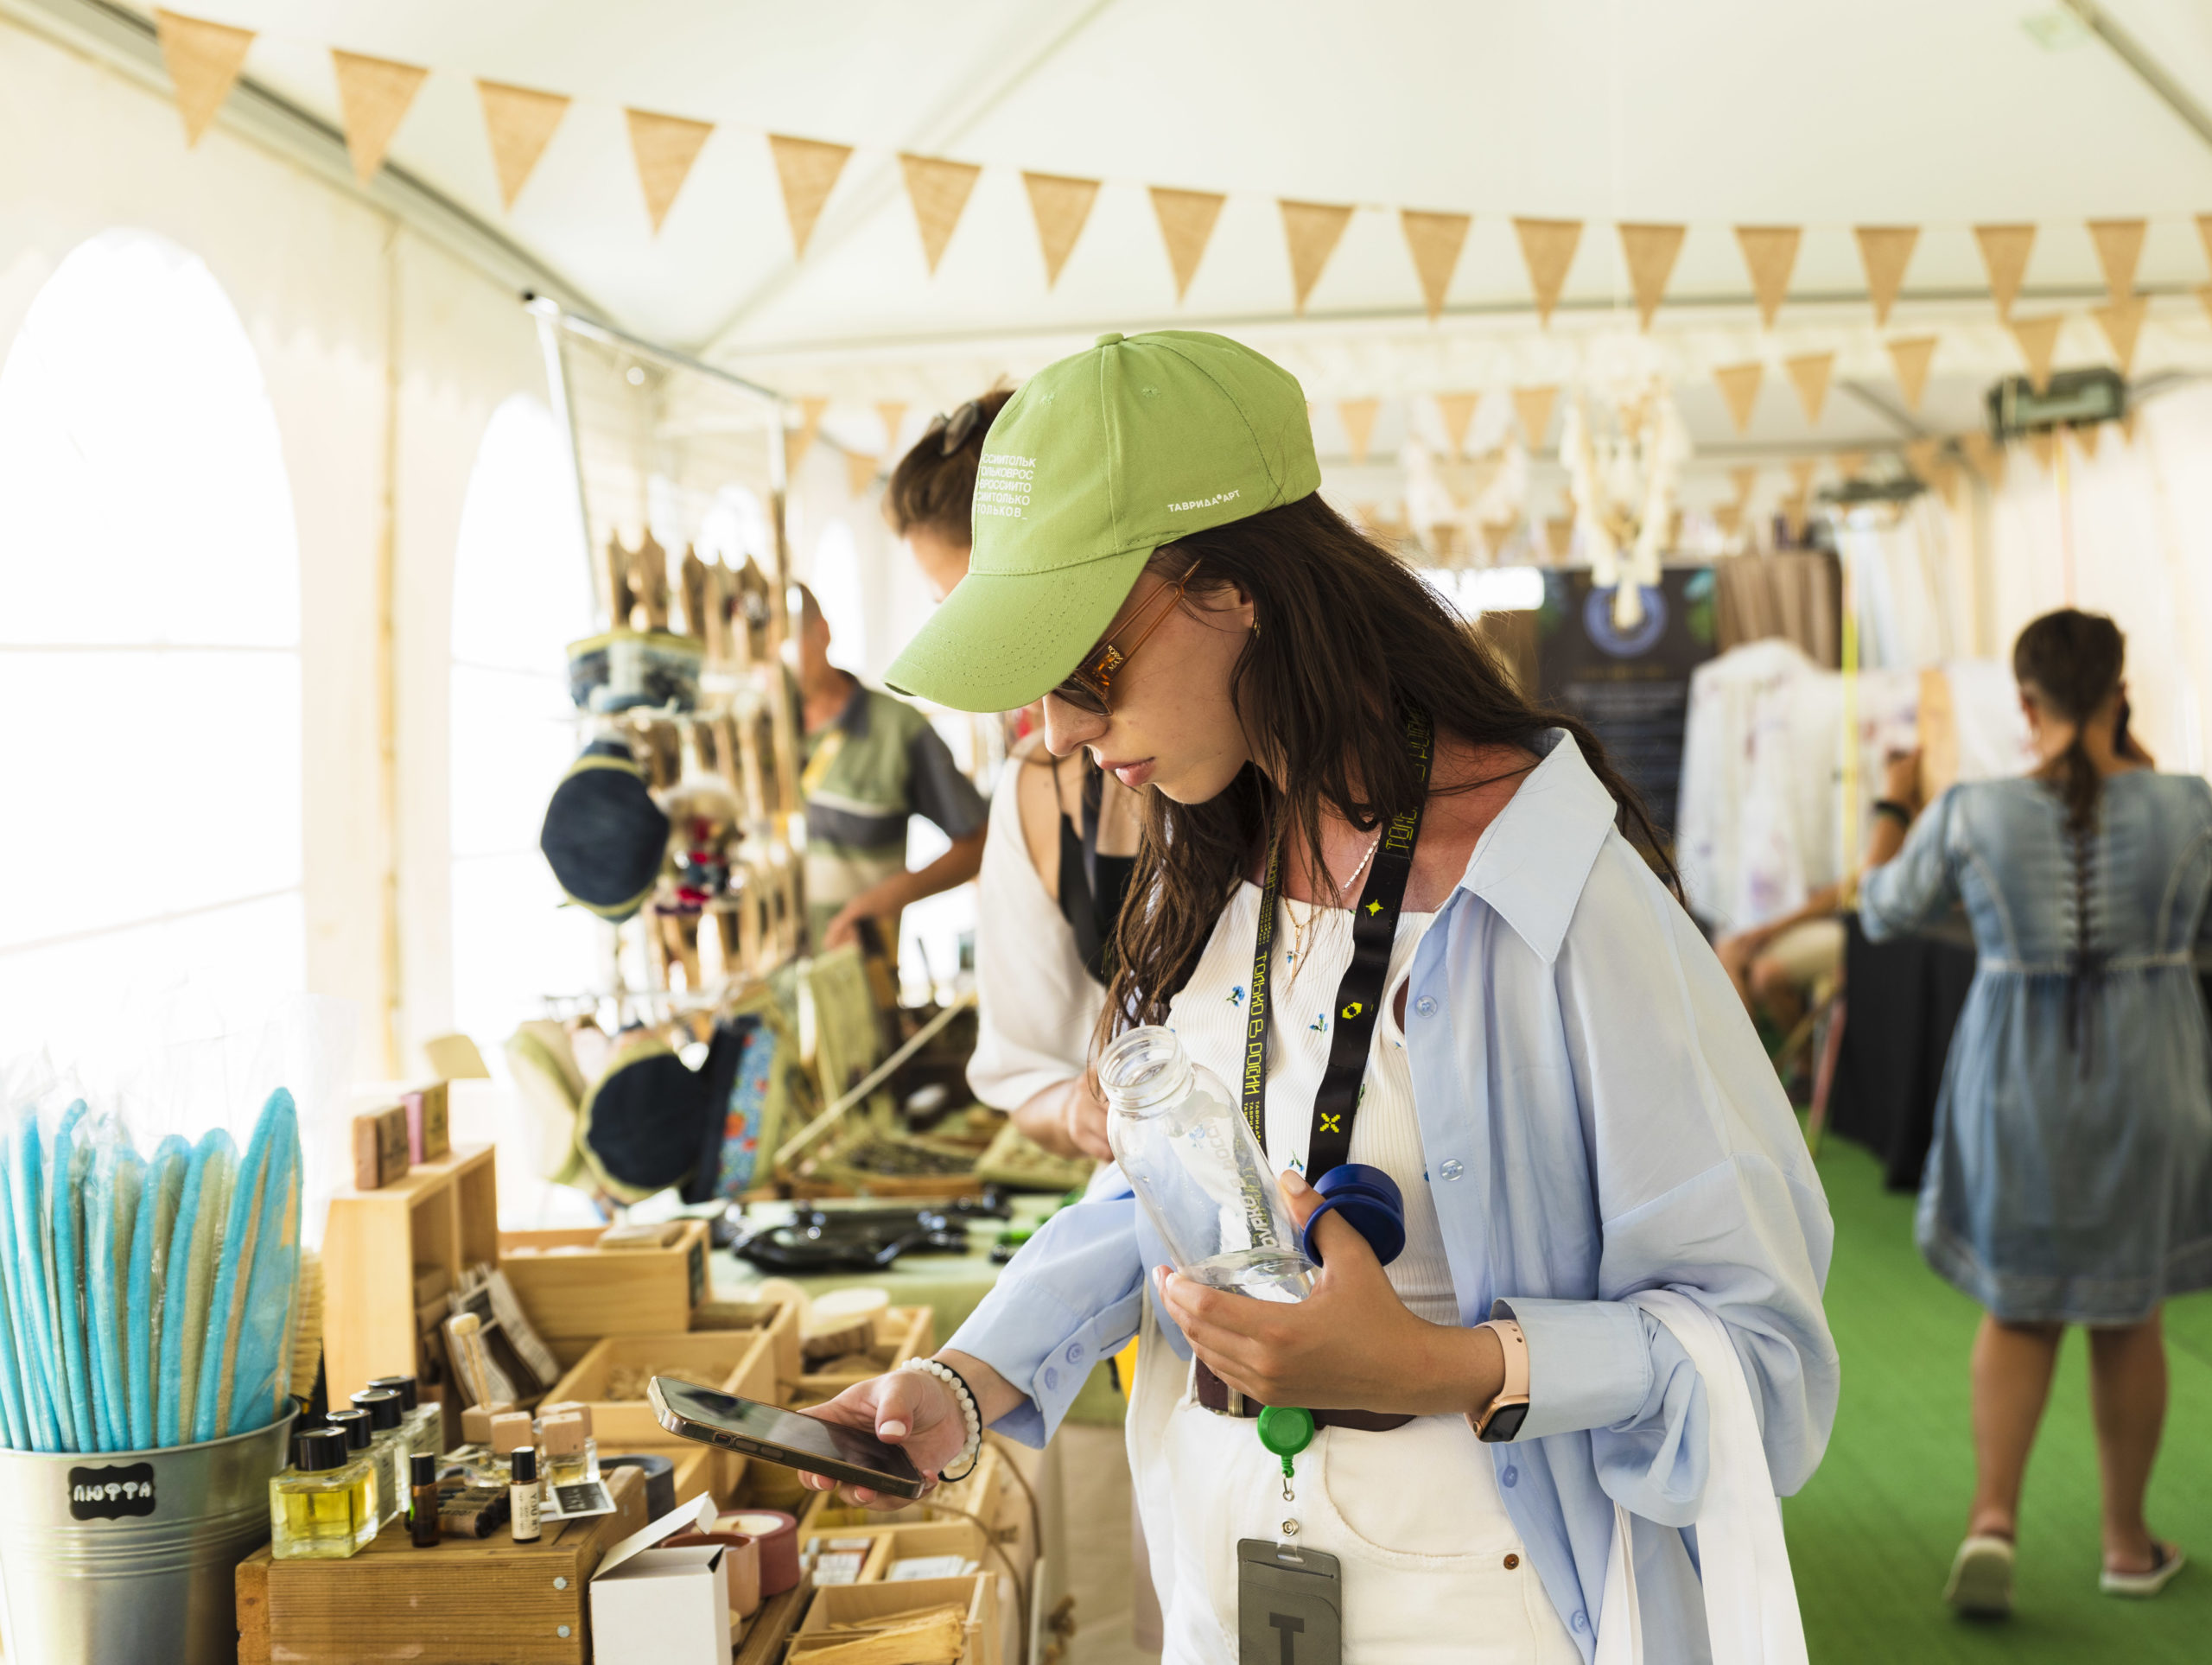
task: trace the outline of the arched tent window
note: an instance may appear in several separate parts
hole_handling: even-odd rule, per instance
[[[450,685],[451,880],[454,1024],[491,1054],[522,1020],[542,1014],[543,995],[576,993],[605,982],[601,925],[584,909],[568,907],[537,845],[545,804],[580,745],[565,677],[565,645],[593,632],[594,614],[568,457],[551,413],[537,400],[517,394],[497,408],[484,433],[462,507],[454,568]]]
[[[245,1016],[304,988],[298,552],[293,512],[275,418],[253,348],[233,308],[201,260],[154,234],[116,229],[78,246],[59,264],[33,302],[0,369],[0,702],[10,719],[8,812],[0,817],[0,1056],[48,1041],[72,1053],[113,1034],[123,997],[188,976],[229,1014]]]

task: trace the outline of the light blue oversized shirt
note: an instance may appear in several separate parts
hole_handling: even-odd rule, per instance
[[[1408,984],[1407,1040],[1427,1174],[1464,1324],[1513,1316],[1529,1344],[1531,1408],[1517,1441],[1491,1446],[1501,1495],[1548,1594],[1587,1661],[1593,1653],[1616,1498],[1638,1518],[1633,1541],[1647,1655],[1672,1662],[1708,1657],[1691,1533],[1707,1475],[1707,1408],[1704,1384],[1669,1331],[1624,1299],[1639,1290],[1671,1287],[1701,1303],[1724,1323],[1744,1363],[1777,1490],[1794,1494],[1819,1464],[1838,1401],[1839,1362],[1820,1302],[1833,1240],[1825,1198],[1777,1077],[1730,982],[1694,925],[1614,826],[1615,804],[1564,730],[1539,746],[1546,755],[1479,840],[1463,877],[1421,943]],[[1066,1208],[1030,1242],[949,1345],[983,1360],[1030,1397],[995,1426],[1027,1444],[1048,1439],[1096,1362],[1120,1350],[1138,1328],[1150,1268],[1167,1258],[1126,1192]],[[1164,1308],[1155,1315],[1179,1354],[1188,1351]]]

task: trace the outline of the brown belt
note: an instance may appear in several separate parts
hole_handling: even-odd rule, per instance
[[[1193,1360],[1197,1399],[1205,1409],[1219,1414],[1255,1419],[1265,1407],[1229,1388],[1202,1360]],[[1401,1427],[1414,1420],[1412,1415],[1380,1414],[1352,1409],[1318,1409],[1309,1412],[1317,1429],[1338,1427],[1368,1432],[1386,1432]]]

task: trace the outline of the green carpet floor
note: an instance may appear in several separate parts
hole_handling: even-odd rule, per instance
[[[2193,1560],[2158,1598],[2129,1603],[2099,1594],[2098,1480],[2087,1396],[2086,1350],[2079,1331],[2069,1333],[2024,1489],[2015,1616],[1998,1624],[1961,1621],[1941,1603],[1942,1586],[1961,1532],[1972,1485],[1967,1363],[1979,1309],[1928,1270],[1912,1244],[1912,1198],[1884,1192],[1876,1161],[1858,1146],[1830,1139],[1819,1162],[1836,1223],[1835,1255],[1826,1302],[1844,1365],[1840,1410],[1823,1465],[1800,1496],[1785,1503],[1785,1521],[1813,1665],[2073,1662],[2204,1665],[2212,1661],[2212,1293],[2185,1298],[2166,1309],[2172,1396],[2164,1446],[2151,1489],[2152,1530],[2184,1546]]]

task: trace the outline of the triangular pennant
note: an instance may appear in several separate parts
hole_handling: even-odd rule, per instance
[[[1933,483],[1943,498],[1948,506],[1957,506],[1960,486],[1962,481],[1962,471],[1946,458],[1936,464]]]
[[[2118,425],[2123,442],[2131,446],[2134,436],[2137,412],[2131,408],[2118,419]]]
[[[2025,361],[2031,383],[2037,392],[2047,391],[2059,334],[2063,320],[2063,315],[2051,314],[2031,319],[2012,321],[2009,326]]]
[[[1820,464],[1819,458],[1803,458],[1792,461],[1788,465],[1795,489],[1793,495],[1801,501],[1809,494],[1812,482]]]
[[[2206,250],[2208,260],[2212,260],[2212,213],[2196,215],[2196,225],[2200,233],[2200,238]]]
[[[1711,511],[1712,518],[1725,537],[1733,538],[1739,531],[1745,508],[1741,502],[1729,502],[1714,505]]]
[[[1999,318],[2007,318],[2020,290],[2037,229],[2033,224],[1980,225],[1974,228]]]
[[[795,474],[816,438],[830,401],[825,396],[807,396],[798,400],[802,423],[795,433],[787,436],[785,452],[785,473],[787,480]]]
[[[1560,390],[1557,384],[1514,388],[1512,397],[1527,448],[1531,450],[1541,449],[1549,429],[1552,412]]]
[[[1738,226],[1734,230],[1748,268],[1764,327],[1771,328],[1786,294],[1802,239],[1802,228],[1795,226]]]
[[[2202,306],[2209,316],[2212,316],[2212,283],[2197,288],[2196,292]]]
[[[1917,412],[1921,404],[1933,356],[1941,338],[1929,336],[1893,340],[1885,342],[1892,361],[1893,371],[1908,410]]]
[[[1427,318],[1433,324],[1440,315],[1472,219],[1466,213],[1424,212],[1408,209],[1401,211],[1402,226],[1422,289]]]
[[[1149,193],[1170,261],[1179,303],[1183,300],[1206,249],[1226,197],[1217,194],[1152,186]]]
[[[2007,470],[2005,451],[1985,430],[1974,429],[1960,435],[1960,442],[1972,467],[1993,490],[2001,487]]]
[[[2031,430],[2025,436],[2026,444],[2038,464],[2046,473],[2053,468],[2056,457],[2057,436],[2056,429],[2045,427]]]
[[[1866,452],[1848,451],[1836,454],[1834,459],[1840,475],[1847,482],[1855,481],[1864,474],[1868,460]]]
[[[380,168],[394,135],[429,73],[423,67],[332,49],[346,142],[358,181],[365,185]]]
[[[2134,282],[2147,227],[2145,219],[2116,220],[2091,220],[2088,227],[2107,283],[2109,299],[2115,303],[2125,300],[2134,293]]]
[[[1878,327],[1885,324],[1902,287],[1904,274],[1916,245],[1920,230],[1912,226],[1858,226],[1853,229],[1866,276],[1869,297]]]
[[[213,121],[241,72],[255,32],[156,9],[155,18],[157,37],[189,145],[194,145]]]
[[[1047,275],[1048,289],[1055,284],[1092,210],[1101,184],[1098,180],[1027,172],[1022,176],[1031,206]]]
[[[1574,523],[1572,516],[1546,517],[1543,524],[1546,546],[1554,564],[1563,564],[1571,554]]]
[[[1795,387],[1808,423],[1818,424],[1829,388],[1835,353],[1829,352],[1793,357],[1784,361],[1784,367]]]
[[[1762,362],[1751,361],[1717,367],[1713,374],[1723,394],[1737,432],[1741,435],[1748,430],[1765,368]]]
[[[880,465],[880,459],[853,452],[843,454],[849,495],[856,499],[863,496],[876,478]]]
[[[899,157],[921,238],[927,270],[933,276],[981,172],[981,166],[901,152]]]
[[[803,257],[823,208],[853,150],[851,146],[771,133],[767,138],[777,172],[797,257]]]
[[[2085,460],[2094,461],[2096,455],[2101,434],[2101,423],[2090,423],[2073,427],[2070,431]]]
[[[713,130],[711,124],[630,108],[625,110],[635,164],[652,229],[657,235],[700,152]]]
[[[1540,324],[1546,327],[1561,294],[1584,226],[1580,220],[1554,220],[1516,218],[1513,222],[1533,289]]]
[[[886,456],[897,454],[899,448],[899,439],[907,407],[906,402],[899,400],[884,400],[876,402],[875,408],[884,425]]]
[[[1731,468],[1731,479],[1736,489],[1736,500],[1739,505],[1747,503],[1756,486],[1760,469],[1755,465],[1744,465]]]
[[[1449,444],[1455,458],[1464,456],[1466,435],[1471,419],[1482,396],[1478,393],[1454,393],[1436,395],[1437,404]]]
[[[1295,310],[1302,315],[1308,298],[1339,241],[1353,211],[1351,207],[1280,199],[1279,205],[1284,226],[1292,276]]]
[[[1686,228],[1681,225],[1623,224],[1617,226],[1640,316],[1640,327],[1647,331],[1661,302],[1684,238]]]
[[[2141,327],[2147,311],[2148,297],[2137,296],[2091,310],[2110,344],[2121,377],[2126,378],[2131,372]]]
[[[1943,442],[1936,437],[1923,437],[1910,442],[1904,448],[1907,466],[1915,477],[1925,483],[1934,482],[1940,466]]]
[[[571,102],[566,96],[481,79],[476,83],[504,207],[511,211]]]
[[[1364,464],[1368,459],[1373,429],[1379,410],[1379,399],[1369,397],[1338,401],[1337,410],[1346,435],[1349,454],[1353,464]]]

